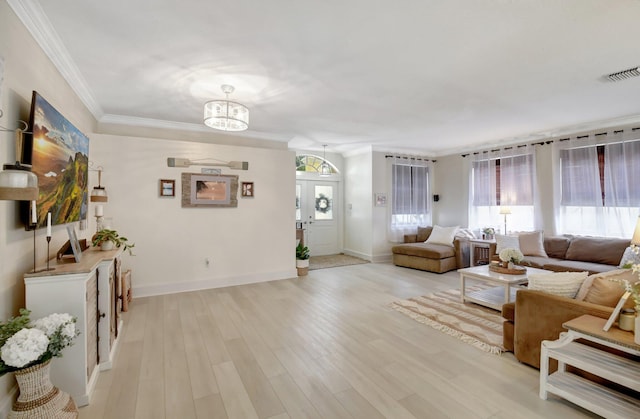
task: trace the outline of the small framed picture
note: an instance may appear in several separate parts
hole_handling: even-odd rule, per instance
[[[375,206],[380,207],[382,207],[386,206],[387,199],[387,195],[384,193],[375,193]]]
[[[624,305],[631,294],[628,290],[622,296],[617,304],[608,320],[604,326],[602,331],[608,331],[614,322],[618,321],[618,317],[621,310]]]
[[[241,196],[244,197],[254,197],[254,182],[242,182],[241,185]]]
[[[161,179],[160,182],[160,196],[163,197],[174,197],[175,195],[175,180]]]

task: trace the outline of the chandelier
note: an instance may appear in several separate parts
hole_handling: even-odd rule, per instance
[[[248,129],[249,117],[249,112],[248,108],[240,103],[229,101],[229,94],[234,91],[234,87],[230,85],[222,85],[221,88],[226,95],[226,100],[213,100],[205,103],[204,108],[204,124],[212,128],[225,131],[242,131]]]
[[[326,160],[326,150],[327,144],[323,145],[323,161],[320,167],[320,176],[323,177],[327,177],[331,175],[331,168],[329,164]]]

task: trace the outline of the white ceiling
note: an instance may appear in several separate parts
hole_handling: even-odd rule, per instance
[[[224,97],[219,86],[225,82],[237,88],[231,98],[250,107],[250,129],[240,135],[286,142],[293,148],[318,149],[328,143],[327,151],[344,152],[370,144],[377,150],[443,155],[490,145],[520,142],[618,124],[640,122],[640,77],[615,83],[605,81],[604,75],[640,65],[640,1],[634,0],[240,0],[229,1],[167,0],[59,0],[53,1],[7,0],[51,57],[97,119],[106,122],[168,126],[166,121],[186,129],[209,130],[202,123],[203,102]]]

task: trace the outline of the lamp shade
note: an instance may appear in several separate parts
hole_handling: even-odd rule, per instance
[[[4,171],[0,172],[0,200],[9,200],[28,201],[37,200],[38,196],[38,180],[36,175],[27,168],[18,164],[14,165],[7,164],[3,166]]]
[[[94,187],[91,193],[90,200],[92,202],[108,202],[108,197],[105,188],[100,186],[96,186],[98,187]]]
[[[507,215],[511,214],[511,210],[510,207],[505,206],[501,206],[503,207],[500,207],[500,211],[499,214]]]
[[[95,186],[92,191],[90,197],[90,202],[108,202],[108,197],[105,188],[101,186],[101,179],[102,167],[100,166],[97,171],[98,171],[98,186]]]
[[[637,222],[633,236],[632,235],[631,243],[636,245],[640,245],[640,217],[639,215]]]

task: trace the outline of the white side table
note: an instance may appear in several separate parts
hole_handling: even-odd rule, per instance
[[[577,342],[576,339],[582,339],[620,350],[635,355],[640,355],[640,345],[633,343],[633,333],[620,330],[614,326],[606,332],[602,329],[607,320],[585,314],[562,325],[569,330],[556,341],[543,341],[541,345],[540,382],[540,398],[547,400],[548,393],[552,393],[606,418],[625,418],[640,417],[640,400],[566,371],[566,365],[570,365],[636,391],[640,391],[640,362],[629,359]],[[549,376],[549,358],[558,359],[558,370]]]

